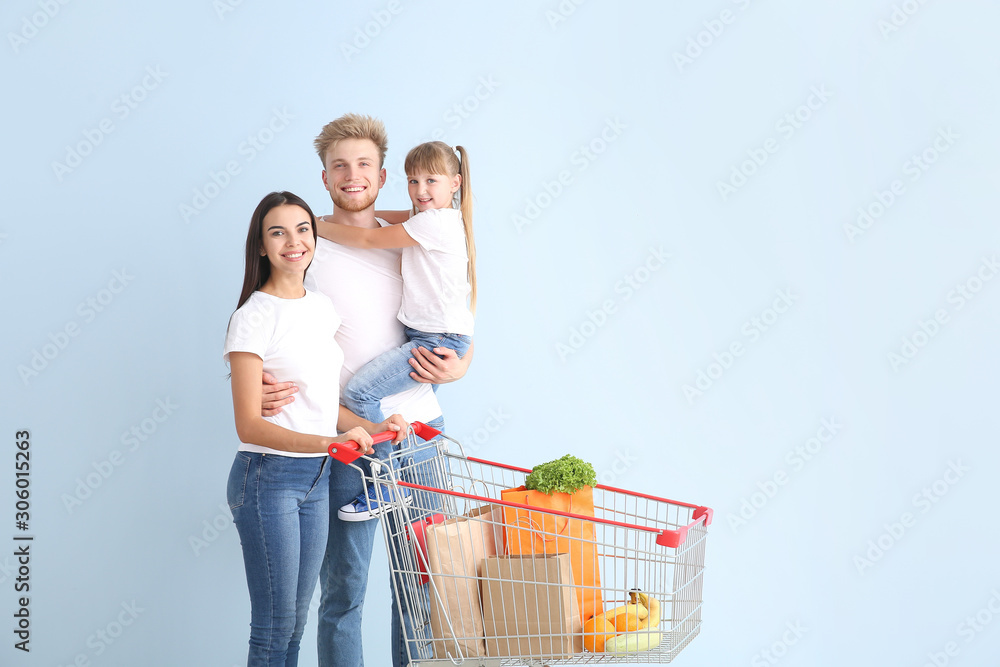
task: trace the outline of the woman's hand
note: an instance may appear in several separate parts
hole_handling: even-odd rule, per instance
[[[370,434],[362,427],[355,427],[350,429],[342,435],[333,438],[332,442],[345,443],[352,440],[359,445],[359,451],[363,454],[370,454],[374,452],[373,445],[373,440]]]
[[[394,444],[401,442],[407,435],[409,428],[409,424],[400,414],[394,414],[379,424],[374,427],[375,432],[392,431],[396,432],[396,436],[392,439]]]

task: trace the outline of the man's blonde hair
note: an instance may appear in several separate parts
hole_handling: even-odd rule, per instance
[[[382,121],[366,115],[348,113],[324,126],[314,141],[315,148],[325,169],[327,149],[344,139],[369,139],[378,147],[380,161],[379,168],[383,168],[387,145],[387,134]]]

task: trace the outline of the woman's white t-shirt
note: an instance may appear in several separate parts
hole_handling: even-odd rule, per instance
[[[468,257],[464,225],[460,210],[451,208],[432,209],[418,213],[401,224],[409,236],[420,245],[403,248],[401,267],[403,282],[403,296],[398,318],[404,325],[416,330],[431,333],[451,333],[473,336],[474,318],[467,303],[471,288],[468,278]]]
[[[284,428],[301,433],[333,437],[337,435],[340,389],[339,381],[344,355],[334,336],[341,321],[332,303],[326,296],[309,291],[300,299],[285,299],[257,291],[231,316],[223,357],[228,364],[230,352],[250,352],[263,359],[263,369],[280,380],[294,382],[299,390],[293,402],[285,406],[279,414],[264,419]],[[325,452],[303,453],[278,450],[250,443],[241,443],[238,450],[298,457],[327,456]]]

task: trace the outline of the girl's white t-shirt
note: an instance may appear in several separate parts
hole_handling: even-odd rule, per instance
[[[309,291],[300,299],[285,299],[257,291],[231,316],[223,357],[229,363],[229,353],[238,351],[254,353],[263,360],[263,369],[280,380],[295,382],[299,390],[293,402],[285,406],[279,414],[264,419],[295,432],[332,437],[337,435],[340,391],[339,379],[344,355],[334,336],[341,321],[331,301],[323,295]],[[241,443],[238,450],[297,457],[312,457],[327,456],[325,452],[303,453],[278,450],[250,443]]]
[[[403,248],[401,264],[403,283],[403,296],[398,318],[403,324],[413,329],[430,333],[451,333],[473,336],[474,318],[467,304],[471,289],[467,276],[468,258],[464,226],[460,210],[451,208],[422,211],[401,224],[407,232],[419,245]]]

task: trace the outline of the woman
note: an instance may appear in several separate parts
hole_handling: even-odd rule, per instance
[[[358,417],[339,404],[339,380],[343,354],[333,337],[341,321],[328,298],[303,288],[303,278],[315,251],[315,218],[304,200],[286,191],[267,194],[254,211],[247,236],[244,284],[236,312],[230,318],[224,353],[230,366],[236,430],[241,443],[229,476],[227,496],[241,540],[251,602],[251,628],[248,667],[279,665],[285,667],[297,666],[300,641],[326,546],[329,523],[329,444],[354,440],[367,453],[373,452],[370,432],[398,431],[397,440],[403,439],[408,425],[397,414],[377,425]],[[264,371],[294,380],[299,388],[298,399],[274,417],[261,417],[261,376]]]

